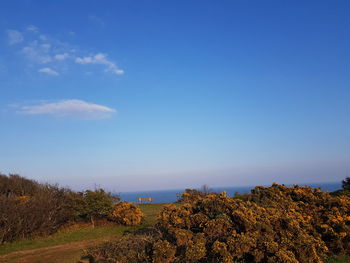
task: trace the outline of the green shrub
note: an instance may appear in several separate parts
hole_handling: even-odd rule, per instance
[[[95,219],[107,218],[110,214],[113,209],[114,203],[119,200],[119,197],[114,196],[110,193],[105,191],[102,189],[97,189],[93,191],[91,190],[87,190],[83,192],[80,200],[81,204],[80,209],[80,216],[90,220],[93,226],[94,226]]]

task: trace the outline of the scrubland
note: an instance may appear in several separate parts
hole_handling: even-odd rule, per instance
[[[43,185],[16,175],[1,175],[0,194],[0,242],[0,261],[11,263],[77,262],[114,263],[126,262],[179,263],[183,262],[216,263],[251,263],[255,262],[270,263],[317,263],[350,262],[350,218],[349,177],[343,181],[343,189],[332,193],[324,192],[319,189],[298,186],[288,187],[276,184],[266,187],[259,186],[254,188],[251,193],[229,197],[224,193],[212,193],[207,188],[203,191],[187,189],[176,204],[146,204],[138,206],[131,203],[123,202],[102,189],[88,190],[80,193],[50,185]]]

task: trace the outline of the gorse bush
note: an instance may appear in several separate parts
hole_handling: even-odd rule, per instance
[[[206,194],[198,190],[194,189],[185,189],[185,192],[182,193],[179,200],[177,201],[182,202],[192,202],[204,197]]]
[[[307,187],[287,187],[275,184],[270,187],[257,187],[247,196],[245,201],[231,198],[218,194],[210,194],[193,201],[186,203],[181,207],[169,206],[164,209],[159,218],[158,225],[166,240],[177,246],[176,252],[179,262],[187,258],[194,246],[199,251],[207,250],[199,260],[198,256],[201,253],[193,253],[197,256],[192,261],[213,262],[232,262],[242,260],[249,262],[322,262],[326,256],[334,254],[345,254],[350,253],[349,247],[350,243],[350,200],[346,197],[332,197],[327,193]],[[195,237],[202,242],[194,242]]]
[[[329,194],[318,189],[314,189],[309,187],[287,187],[276,184],[268,188],[260,187],[256,187],[249,197],[253,202],[265,207],[273,207],[282,210],[284,209],[300,215],[307,219],[307,224],[304,228],[309,227],[313,236],[318,237],[326,244],[329,254],[350,254],[350,198],[346,196],[342,196],[334,197]]]
[[[240,260],[250,262],[321,262],[328,250],[323,241],[309,234],[306,224],[307,219],[291,211],[283,211],[273,208],[265,208],[251,202],[239,200],[220,195],[211,194],[193,203],[188,203],[179,208],[172,206],[166,207],[161,214],[158,222],[158,226],[164,234],[164,238],[175,245],[179,262],[234,262]]]
[[[115,205],[112,211],[109,216],[109,219],[123,225],[131,226],[135,226],[141,224],[141,222],[145,215],[144,214],[139,207],[131,203],[127,202],[120,202],[116,204]]]
[[[155,241],[155,237],[148,235],[137,235],[130,234],[119,237],[116,237],[111,241],[103,243],[95,247],[89,248],[86,252],[85,258],[90,259],[90,262],[100,262],[117,263],[122,262],[129,263],[152,262],[152,258],[150,257],[152,248]],[[105,260],[108,259],[108,261]]]
[[[194,201],[211,193],[212,193],[211,189],[206,185],[203,185],[199,190],[195,189],[186,189],[184,190],[186,191],[181,194],[179,199],[178,202],[189,202]]]
[[[129,262],[171,262],[177,263],[184,262],[219,263],[243,262],[250,263],[254,262],[271,263],[323,263],[328,256],[350,253],[350,200],[347,196],[334,197],[320,190],[307,187],[289,187],[275,184],[270,187],[257,187],[249,194],[242,196],[241,199],[227,197],[225,194],[218,194],[212,193],[203,195],[192,192],[191,198],[185,199],[181,206],[166,205],[158,217],[156,228],[160,234],[152,239],[152,244],[145,246],[143,252],[146,256],[142,260]],[[117,256],[109,257],[108,251],[104,250],[106,257],[99,257],[100,260],[108,258],[109,262],[128,262],[120,260],[122,252]],[[118,252],[113,250],[115,256]],[[92,253],[90,258],[95,258]]]

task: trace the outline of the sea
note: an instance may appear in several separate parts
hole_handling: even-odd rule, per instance
[[[176,202],[178,199],[178,195],[185,191],[185,189],[175,189],[171,190],[162,190],[150,191],[130,192],[126,192],[118,193],[122,201],[133,202],[137,203],[139,197],[152,197],[153,203],[167,203]],[[211,191],[216,192],[221,192],[226,191],[228,196],[233,196],[237,192],[241,194],[245,193],[249,193],[255,186],[245,186],[241,187],[216,187],[210,188]],[[297,185],[301,186],[309,186],[315,188],[319,188],[324,191],[333,191],[341,189],[341,185],[340,181],[335,183],[320,183],[300,184]],[[286,185],[287,186],[294,186],[292,185]]]

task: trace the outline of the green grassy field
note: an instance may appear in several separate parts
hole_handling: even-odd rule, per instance
[[[131,231],[134,229],[130,227],[116,226],[109,225],[107,226],[98,226],[94,228],[87,226],[74,230],[63,230],[56,233],[50,236],[31,239],[25,239],[17,241],[0,246],[0,254],[5,254],[16,251],[32,249],[45,247],[58,245],[68,243],[80,241],[84,241],[94,239],[99,239],[120,234],[127,230]]]

